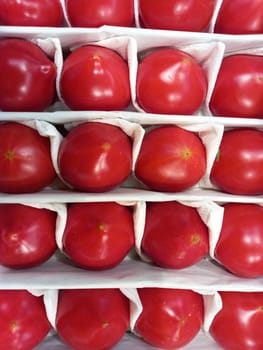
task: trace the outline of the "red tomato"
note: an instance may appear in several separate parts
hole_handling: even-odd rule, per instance
[[[234,117],[258,118],[262,118],[263,114],[263,101],[262,97],[263,93],[263,56],[240,54],[235,54],[224,58],[221,65],[214,88],[210,102],[210,107],[211,111],[214,115]]]
[[[58,27],[63,25],[64,16],[60,0],[0,0],[0,25],[23,26],[41,26]]]
[[[119,185],[130,175],[132,164],[132,147],[130,139],[119,127],[112,125],[96,122],[86,122],[75,127],[66,135],[59,148],[58,163],[62,177],[65,181],[76,189],[91,192],[102,192],[110,190]]]
[[[136,323],[135,328],[136,332],[148,343],[156,347],[164,349],[177,349],[191,342],[200,330],[203,323],[204,312],[203,307],[203,299],[201,295],[191,290],[159,288],[139,288],[138,293],[142,303],[143,309]]]
[[[168,0],[164,1],[156,0],[139,0],[139,14],[143,25],[148,28],[157,29],[163,29],[185,31],[193,31],[197,32],[206,30],[209,24],[213,14],[215,4],[215,0]]]
[[[55,253],[57,247],[55,238],[56,222],[56,213],[47,209],[40,209],[25,205],[17,204],[0,204],[0,264],[12,268],[29,268],[40,264],[46,261]]]
[[[68,212],[67,221],[63,237],[63,243],[66,254],[79,266],[90,269],[101,269],[112,268],[119,264],[125,257],[134,245],[134,230],[132,212],[128,207],[112,202],[106,202],[104,203],[76,203],[69,205]]]
[[[145,228],[142,243],[142,249],[158,266],[169,268],[184,268],[193,265],[203,258],[208,252],[208,230],[195,208],[181,204],[172,200],[171,202],[159,202],[147,204]]]
[[[263,276],[263,207],[256,204],[243,204],[229,203],[224,206],[224,215],[222,227],[218,242],[215,248],[215,257],[221,262],[224,267],[234,274],[241,277],[256,277]]]
[[[0,40],[0,109],[7,111],[17,111],[26,112],[43,111],[52,103],[55,97],[55,91],[56,69],[55,65],[39,46],[33,43],[24,39],[12,39],[4,39]]]
[[[43,297],[37,297],[25,290],[0,290],[0,330],[1,348],[11,350],[31,350],[40,343],[46,336],[50,330],[51,326],[47,318],[44,304]]]
[[[103,47],[92,45],[85,45],[75,50],[65,59],[61,74],[60,85],[61,94],[64,101],[68,107],[74,110],[119,110],[124,109],[129,105],[131,97],[130,93],[129,70],[127,62],[114,50]]]
[[[129,300],[117,289],[76,289],[74,290],[62,290],[59,292],[58,305],[56,317],[56,328],[61,339],[68,345],[76,350],[102,350],[109,349],[119,342],[129,328]]]
[[[56,173],[52,161],[50,151],[50,141],[48,137],[41,136],[36,130],[28,126],[14,122],[5,122],[0,125],[0,192],[15,193],[36,192],[41,190],[52,183],[56,176]]]
[[[153,190],[162,191],[173,192],[186,190],[196,184],[204,175],[206,167],[206,150],[201,140],[198,135],[174,125],[168,125],[155,128],[145,134],[135,166],[135,175],[140,181]]]
[[[134,25],[134,5],[133,0],[88,0],[90,1],[82,0],[66,0],[66,9],[70,24],[75,27],[98,27],[103,25],[124,26],[128,27]]]
[[[263,166],[263,132],[257,129],[249,128],[236,128],[224,132],[219,149],[217,157],[214,162],[210,176],[211,182],[221,190],[228,193],[244,195],[255,195],[263,193],[263,174],[262,170]]]
[[[214,31],[217,33],[230,34],[259,34],[263,33],[263,4],[261,0],[223,0],[223,1],[216,19]]]
[[[145,56],[139,64],[137,74],[136,91],[137,101],[141,108],[150,113],[169,114],[183,114],[190,115],[197,111],[201,106],[205,99],[207,92],[207,78],[203,69],[192,56],[184,52],[174,48],[157,49]]]
[[[262,311],[263,297],[263,292],[219,292],[222,299],[223,307],[217,314],[214,319],[210,328],[210,333],[218,344],[224,349],[235,350],[262,350],[263,346],[263,336],[262,329],[263,315]]]

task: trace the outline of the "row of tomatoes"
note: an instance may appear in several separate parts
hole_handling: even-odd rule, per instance
[[[86,289],[62,290],[56,291],[56,296],[51,303],[55,309],[55,316],[53,311],[45,309],[45,293],[39,296],[39,292],[23,290],[0,290],[0,326],[1,346],[13,350],[30,350],[42,342],[49,332],[53,329],[64,343],[76,350],[97,350],[110,349],[121,341],[125,334],[130,331],[135,335],[143,339],[146,343],[162,349],[178,349],[190,343],[198,334],[203,327],[223,349],[246,349],[261,350],[263,345],[261,322],[262,322],[262,314],[263,292],[219,292],[212,298],[220,304],[220,310],[213,313],[212,321],[205,327],[207,307],[206,295],[187,289],[152,288],[147,287],[122,291],[114,288],[102,289]],[[51,295],[55,296],[54,290]]]
[[[137,26],[153,29],[158,29],[199,32],[207,30],[215,14],[215,23],[213,31],[217,33],[238,34],[257,34],[263,32],[263,20],[262,16],[263,6],[261,1],[241,0],[170,0],[162,3],[157,0],[91,0],[87,1],[79,0],[33,0],[35,1],[22,0],[18,2],[11,0],[0,0],[0,25],[23,26],[41,26],[58,27],[67,24],[74,27],[98,27],[103,25],[124,26],[128,27]]]
[[[0,109],[4,111],[14,111],[18,112],[43,111],[59,100],[71,110],[124,110],[132,107],[138,110],[150,113],[177,115],[192,115],[198,113],[205,105],[213,115],[228,117],[263,118],[263,102],[261,97],[263,89],[263,58],[261,53],[237,53],[224,56],[215,74],[215,84],[209,81],[208,72],[213,68],[207,67],[191,54],[186,51],[173,47],[153,48],[132,58],[123,56],[112,48],[99,45],[86,44],[77,48],[73,52],[65,50],[61,68],[37,43],[20,38],[2,38],[0,42]],[[136,72],[135,74],[127,62],[133,60]]]
[[[95,120],[82,122],[76,125],[71,125],[71,129],[62,130],[63,136],[54,125],[43,121],[25,122],[6,121],[0,124],[0,149],[3,155],[0,161],[0,191],[6,193],[29,193],[37,192],[53,184],[57,178],[62,180],[66,187],[75,191],[94,192],[106,192],[127,183],[128,187],[138,187],[143,186],[154,191],[177,192],[186,190],[196,186],[210,186],[232,194],[255,195],[263,193],[262,155],[263,151],[263,131],[257,128],[247,127],[222,130],[222,126],[218,127],[218,136],[214,132],[217,128],[212,128],[209,136],[209,130],[196,131],[173,124],[161,125],[144,129],[136,123],[115,119],[107,122]],[[217,146],[211,151],[207,140],[212,138],[215,143],[215,137]],[[208,176],[209,178],[203,185],[201,180]],[[128,179],[136,179],[135,183]]]
[[[111,202],[97,202],[75,203],[53,207],[49,205],[41,207],[37,205],[15,204],[0,204],[0,265],[15,269],[24,269],[39,265],[45,262],[54,255],[58,248],[78,267],[91,270],[103,270],[113,268],[120,264],[129,254],[131,259],[138,259],[162,267],[176,270],[192,266],[208,256],[212,261],[216,261],[233,274],[240,277],[263,277],[263,209],[261,204],[230,203],[220,206],[201,203],[190,204],[171,200],[167,202],[146,202],[144,208]],[[210,224],[211,220],[217,224]]]

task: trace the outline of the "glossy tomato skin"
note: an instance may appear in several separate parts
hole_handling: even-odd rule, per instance
[[[143,309],[135,325],[136,332],[148,343],[159,348],[166,349],[176,349],[184,346],[190,342],[197,334],[200,330],[203,323],[204,312],[203,305],[203,299],[201,295],[191,290],[179,289],[157,288],[141,288],[137,290],[142,303]]]
[[[0,204],[0,264],[7,267],[17,269],[28,268],[39,265],[48,260],[55,252],[57,247],[55,238],[56,222],[56,212],[46,209],[42,209],[20,204]]]
[[[240,54],[235,54],[224,58],[221,65],[210,101],[210,107],[211,111],[214,115],[230,117],[262,118],[263,112],[263,102],[262,98],[263,90],[263,56]]]
[[[52,161],[50,151],[50,141],[48,137],[41,136],[38,131],[28,126],[15,122],[5,122],[0,125],[0,192],[13,193],[23,193],[36,192],[41,190],[52,183],[56,176],[56,173]]]
[[[40,26],[57,27],[62,26],[64,20],[64,16],[60,0],[19,0],[21,1],[13,0],[0,0],[0,25],[19,26]]]
[[[263,33],[263,4],[261,0],[237,0],[233,1],[229,0],[223,0],[223,1],[216,19],[214,30],[214,32],[218,33],[227,34],[259,34]]]
[[[227,203],[224,207],[224,215],[222,227],[218,241],[215,248],[215,257],[221,262],[224,267],[234,274],[241,277],[258,277],[263,275],[263,207],[256,204]]]
[[[165,202],[147,203],[146,218],[144,233],[142,241],[142,249],[153,262],[161,267],[178,269],[190,266],[201,260],[208,252],[209,241],[208,240],[208,230],[195,208],[181,204],[181,203],[173,201]]]
[[[155,128],[145,134],[135,166],[135,175],[140,181],[153,190],[161,191],[174,192],[186,190],[196,184],[204,175],[206,167],[206,150],[200,138],[194,133],[186,130],[174,125],[168,125]]]
[[[183,114],[190,115],[195,113],[201,106],[205,99],[207,92],[207,78],[204,70],[195,59],[195,58],[180,50],[173,48],[166,48],[162,49],[158,49],[146,55],[139,63],[137,74],[136,87],[136,95],[139,106],[146,112],[164,114]]]
[[[32,42],[22,39],[9,38],[0,40],[0,108],[4,111],[31,112],[36,112],[43,111],[53,103],[55,96],[55,90],[56,68],[54,62],[46,55],[42,49]]]
[[[70,24],[74,27],[99,27],[104,25],[108,25],[129,27],[134,25],[134,0],[88,0],[90,1],[82,0],[65,0],[67,14]]]
[[[58,163],[61,175],[64,180],[75,189],[90,192],[102,192],[110,190],[119,185],[130,175],[132,164],[132,146],[131,141],[127,135],[118,127],[110,124],[95,122],[88,122],[79,125],[71,130],[65,137],[60,146],[58,156]]]
[[[1,347],[10,350],[31,350],[41,343],[51,329],[51,326],[47,318],[43,298],[34,296],[29,292],[25,290],[0,290],[0,331]]]
[[[63,100],[70,109],[75,110],[120,110],[125,109],[129,105],[131,97],[130,93],[129,72],[128,64],[118,53],[111,49],[105,47],[92,45],[86,45],[77,49],[67,56],[63,65],[60,82],[60,89]]]
[[[229,193],[243,195],[257,195],[263,193],[263,175],[262,171],[263,163],[263,134],[260,129],[246,128],[241,129],[238,128],[225,131],[223,135],[217,156],[212,167],[210,176],[211,182],[221,190]]]
[[[76,350],[100,350],[109,349],[119,342],[129,328],[129,300],[117,289],[77,289],[73,290],[59,290],[58,307],[56,317],[56,328],[61,339],[68,345]]]
[[[139,0],[139,14],[143,26],[153,29],[161,29],[185,31],[189,31],[200,32],[206,30],[211,20],[213,13],[215,4],[215,0],[168,0],[164,1],[154,0]]]
[[[66,254],[78,265],[84,268],[91,269],[106,269],[115,267],[124,259],[134,245],[134,230],[132,212],[129,207],[124,206],[114,202],[96,203],[75,203],[70,205],[68,209],[67,221],[63,237],[63,243]]]
[[[210,327],[210,333],[215,340],[223,349],[230,350],[261,350],[263,347],[263,338],[262,327],[263,315],[262,311],[263,297],[263,292],[220,292],[223,306],[221,310],[216,315]]]

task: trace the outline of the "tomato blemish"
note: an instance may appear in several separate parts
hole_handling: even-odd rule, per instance
[[[15,152],[11,151],[8,151],[4,153],[5,158],[11,160],[15,158]]]
[[[106,142],[102,144],[101,147],[104,151],[109,151],[111,148],[111,144],[108,142]]]
[[[198,233],[194,233],[191,237],[191,242],[193,245],[197,245],[200,244],[201,240],[200,235]]]
[[[110,324],[110,322],[108,321],[103,321],[102,324],[102,328],[107,328]]]
[[[18,325],[16,321],[14,320],[9,323],[9,328],[11,332],[15,332],[18,327]]]
[[[181,153],[182,159],[186,160],[190,159],[192,155],[192,151],[190,149],[186,148],[185,150],[181,151]]]
[[[98,230],[101,232],[106,232],[107,230],[107,225],[102,223],[101,222],[98,226]]]

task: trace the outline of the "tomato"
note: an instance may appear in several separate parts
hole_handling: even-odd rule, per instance
[[[31,350],[40,343],[46,336],[50,330],[51,326],[47,318],[44,304],[43,297],[37,297],[25,290],[0,290],[0,330],[1,348],[11,350]]]
[[[263,33],[263,4],[261,0],[234,0],[223,0],[218,14],[216,20],[215,25],[214,32],[218,33],[229,34],[259,34]]]
[[[208,252],[209,241],[208,240],[208,230],[195,208],[181,204],[172,200],[171,202],[165,202],[147,203],[146,218],[144,233],[142,241],[142,249],[151,260],[156,264],[162,267],[171,268],[184,268],[193,265],[203,258]]]
[[[213,14],[215,4],[215,0],[168,0],[164,1],[154,0],[139,0],[139,14],[143,26],[154,29],[161,29],[185,31],[192,31],[197,32],[206,30],[209,24]]]
[[[235,54],[224,58],[221,65],[210,101],[210,108],[213,114],[220,116],[255,118],[262,118],[263,112],[263,101],[262,97],[263,91],[263,57],[261,56],[245,54]]]
[[[216,341],[223,349],[234,350],[261,350],[263,347],[263,338],[262,327],[263,315],[262,311],[263,297],[263,292],[220,292],[223,306],[221,310],[216,315],[210,328],[210,333]]]
[[[60,0],[0,0],[0,25],[21,26],[42,26],[57,27],[62,26],[64,20],[64,16]]]
[[[42,209],[20,204],[0,204],[0,264],[12,268],[27,268],[36,266],[48,260],[55,252],[57,247],[55,238],[56,224],[56,212],[46,209]]]
[[[66,8],[67,13],[70,24],[75,27],[98,27],[104,25],[123,26],[129,27],[134,25],[134,0],[88,0],[90,1],[82,0],[65,0]]]
[[[158,127],[147,132],[144,137],[135,166],[135,175],[140,181],[153,190],[162,191],[173,192],[186,190],[196,184],[204,175],[206,167],[206,150],[201,140],[198,135],[175,125],[167,125]]]
[[[59,335],[66,344],[76,350],[100,350],[109,349],[119,342],[129,328],[129,299],[121,293],[119,289],[77,289],[73,290],[59,290],[58,305],[56,317],[56,328]]]
[[[112,202],[107,202],[103,203],[74,203],[69,206],[68,210],[67,221],[63,237],[64,252],[79,266],[90,269],[101,269],[112,268],[119,264],[125,257],[134,245],[134,230],[132,212],[128,207]]]
[[[210,176],[211,182],[221,190],[228,193],[244,195],[255,195],[263,193],[263,174],[262,170],[263,164],[263,133],[260,129],[246,128],[233,128],[235,129],[226,130],[223,135],[217,156],[212,167]]]
[[[130,93],[129,72],[128,64],[118,53],[111,49],[104,47],[92,45],[86,45],[77,49],[71,53],[66,58],[63,65],[60,82],[60,88],[62,97],[67,106],[74,110],[119,110],[124,109],[129,105],[131,97]]]
[[[203,305],[203,299],[201,295],[191,290],[179,289],[157,288],[139,288],[138,292],[142,305],[143,309],[135,325],[136,332],[148,343],[156,347],[164,349],[176,349],[190,343],[200,330],[203,323],[204,312]]]
[[[15,193],[37,192],[41,190],[52,183],[56,176],[56,173],[52,161],[50,151],[50,141],[48,137],[41,136],[38,131],[28,126],[14,122],[5,122],[0,125],[0,192]]]
[[[96,122],[87,122],[74,127],[65,137],[60,146],[58,156],[58,163],[61,175],[64,180],[75,189],[92,192],[102,192],[107,191],[121,184],[131,173],[132,161],[132,146],[131,141],[127,135],[118,127],[113,125]]]
[[[147,112],[163,114],[185,114],[190,115],[197,111],[201,106],[205,99],[207,92],[207,78],[203,69],[195,59],[194,57],[180,50],[173,48],[165,48],[161,49],[157,49],[147,55],[139,62],[137,74],[136,89],[137,102],[139,106]]]
[[[35,44],[24,39],[9,38],[0,40],[0,109],[6,111],[31,112],[44,111],[53,101],[56,94],[55,88],[56,72],[56,68],[54,62],[46,55],[42,49]]]
[[[224,206],[224,213],[223,222],[219,238],[215,248],[215,256],[220,263],[228,270],[235,275],[242,277],[256,277],[263,276],[263,207],[256,204],[243,204],[229,203]]]

